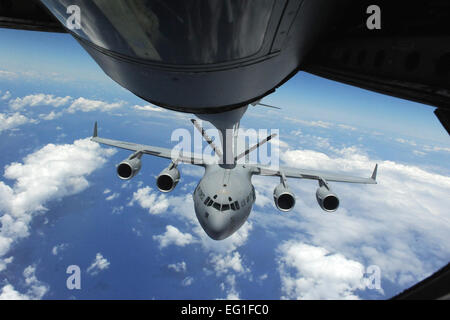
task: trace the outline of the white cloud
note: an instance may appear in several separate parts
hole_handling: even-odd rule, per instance
[[[50,121],[58,118],[62,116],[64,114],[61,112],[57,112],[51,111],[50,113],[46,114],[41,114],[40,113],[39,118],[43,120]]]
[[[124,104],[124,102],[108,103],[103,101],[95,100],[91,100],[81,97],[80,97],[71,104],[67,110],[67,112],[71,113],[75,113],[77,111],[87,112],[98,111],[110,111],[122,107]]]
[[[183,278],[182,285],[182,286],[186,286],[185,287],[192,285],[193,281],[194,283],[194,278],[189,276],[187,277],[184,279]]]
[[[56,97],[53,95],[45,94],[41,94],[29,95],[22,98],[17,98],[9,102],[12,109],[17,110],[21,109],[28,106],[32,107],[39,106],[48,106],[59,107],[65,105],[73,99],[69,96],[63,97]]]
[[[2,289],[0,293],[0,300],[29,300],[28,296],[25,295],[20,293],[14,289],[14,287],[10,284],[6,284]]]
[[[8,115],[6,114],[0,113],[0,133],[5,130],[9,130],[17,127],[24,124],[31,122],[31,120],[25,116],[19,113],[16,113]]]
[[[412,140],[408,140],[401,138],[396,138],[395,141],[400,143],[403,144],[408,144],[412,146],[417,146],[417,143],[416,142]]]
[[[425,151],[430,152],[450,152],[450,148],[448,147],[433,146],[425,145],[424,148]]]
[[[109,201],[113,200],[119,197],[119,193],[114,193],[110,195],[104,200]]]
[[[115,150],[102,148],[88,139],[76,140],[73,144],[59,145],[49,144],[24,158],[22,163],[15,162],[5,167],[4,177],[14,181],[13,187],[0,180],[0,220],[1,224],[0,235],[0,258],[8,253],[12,244],[19,239],[29,236],[29,227],[33,217],[36,213],[46,211],[46,205],[49,201],[60,199],[67,196],[76,194],[86,189],[89,185],[86,177],[105,163],[108,157],[115,153]]]
[[[251,222],[246,222],[240,229],[231,236],[224,240],[218,241],[211,239],[204,231],[197,219],[194,210],[194,205],[191,193],[179,196],[164,196],[164,199],[170,204],[170,208],[164,208],[165,216],[171,215],[178,219],[182,220],[188,223],[190,232],[194,234],[197,240],[196,241],[200,243],[204,250],[217,253],[229,253],[247,242],[252,226]],[[140,202],[138,201],[143,208],[148,208],[154,202],[149,200],[148,206],[146,202]],[[134,192],[134,197],[135,197],[138,192]],[[147,192],[142,192],[142,194],[146,194]],[[143,189],[149,188],[151,191],[151,188],[147,187]]]
[[[122,213],[122,212],[124,208],[123,206],[117,206],[112,208],[112,213],[114,214],[118,214]]]
[[[163,235],[153,236],[153,239],[159,242],[159,246],[160,248],[164,248],[172,244],[183,247],[194,242],[195,242],[195,240],[191,234],[187,233],[183,233],[179,231],[176,227],[170,225],[166,226],[166,231]]]
[[[101,253],[97,253],[95,258],[92,263],[87,269],[88,274],[92,275],[96,275],[97,274],[101,271],[108,269],[110,265],[110,263],[106,258],[105,259]]]
[[[213,266],[217,276],[227,273],[231,270],[237,273],[242,273],[249,272],[249,270],[243,266],[241,257],[239,252],[235,251],[229,254],[212,254],[210,262]]]
[[[355,131],[358,129],[352,126],[343,124],[339,124],[338,127],[345,130]]]
[[[226,300],[240,300],[239,293],[237,291],[231,290],[230,290],[227,295]]]
[[[228,274],[225,279],[225,282],[222,282],[221,285],[220,285],[223,291],[226,291],[226,300],[239,300],[240,298],[239,292],[237,291],[236,286],[236,276],[233,274]]]
[[[144,111],[161,112],[166,112],[166,110],[159,107],[154,106],[150,105],[141,106],[137,105],[136,105],[132,107],[132,108],[139,111]]]
[[[62,243],[62,244],[57,245],[52,248],[52,254],[56,256],[61,252],[65,250],[68,246],[68,244],[66,244]]]
[[[35,273],[36,269],[35,266],[29,266],[24,270],[23,275],[25,279],[25,284],[27,288],[27,292],[24,294],[20,293],[10,284],[5,285],[0,292],[0,300],[38,300],[42,299],[49,290],[48,286],[44,284],[36,278]]]
[[[325,129],[331,128],[335,125],[334,124],[327,122],[319,120],[320,121],[308,121],[294,118],[290,117],[284,117],[284,119],[290,121],[290,122],[299,123],[303,125],[312,127],[327,128]]]
[[[186,267],[186,262],[183,261],[175,264],[170,264],[169,263],[168,268],[175,271],[176,272],[186,272],[187,266]]]
[[[448,262],[450,255],[450,244],[447,239],[450,232],[450,216],[447,209],[450,205],[450,177],[430,172],[416,166],[397,163],[392,161],[374,161],[356,147],[334,150],[336,156],[332,157],[320,152],[309,150],[290,150],[281,154],[281,158],[291,167],[300,166],[306,169],[314,169],[345,173],[356,176],[369,176],[375,162],[379,162],[378,185],[361,185],[330,183],[335,192],[340,196],[340,207],[336,213],[330,214],[323,213],[316,203],[314,193],[318,183],[312,181],[288,179],[289,185],[297,196],[296,206],[291,213],[280,215],[275,209],[267,211],[263,215],[253,214],[250,219],[260,226],[275,232],[282,230],[301,240],[326,249],[332,252],[339,252],[348,259],[362,262],[366,265],[378,265],[381,269],[383,280],[388,280],[404,288],[422,279]],[[257,190],[264,196],[270,199],[274,188],[273,181],[263,177],[256,177],[252,180]]]
[[[132,232],[136,234],[136,236],[140,237],[142,236],[142,232],[141,231],[134,227],[132,227]],[[113,210],[114,212],[114,209]]]
[[[6,269],[7,265],[11,263],[12,262],[14,258],[12,257],[11,257],[4,259],[0,259],[0,272]]]
[[[184,222],[188,229],[193,235],[189,233],[185,233],[172,226],[167,226],[165,234],[153,236],[153,239],[158,241],[161,249],[171,244],[177,244],[181,246],[193,243],[199,244],[205,252],[211,252],[208,262],[213,270],[209,270],[205,269],[208,274],[214,273],[217,277],[221,277],[225,276],[226,280],[224,285],[228,288],[226,291],[228,299],[239,299],[239,294],[236,288],[235,278],[233,272],[240,276],[247,275],[249,269],[244,266],[240,254],[234,251],[246,243],[253,225],[247,222],[235,233],[227,239],[219,241],[214,240],[209,237],[202,228],[197,219],[194,210],[194,206],[191,193],[179,196],[169,196],[166,198],[170,204],[170,206],[165,213],[164,217],[171,216]],[[216,260],[219,264],[216,271],[213,264]],[[225,261],[225,259],[230,259],[230,261]]]
[[[427,153],[418,150],[414,150],[411,152],[417,156],[425,156],[426,154]]]
[[[7,100],[11,98],[11,94],[10,91],[6,91],[1,98],[1,100]]]
[[[36,278],[35,273],[36,269],[35,266],[29,266],[24,270],[23,274],[25,278],[26,283],[29,287],[30,288],[27,294],[31,299],[40,300],[47,293],[49,289],[48,286],[47,286],[43,284]]]
[[[336,129],[334,128],[345,130],[352,131],[356,131],[359,129],[355,127],[347,124],[332,123],[320,120],[310,120],[298,119],[291,117],[284,117],[284,120],[286,120],[290,122],[301,124],[303,126],[319,128],[326,129]],[[301,132],[301,130],[298,131]]]
[[[236,276],[241,276],[250,275],[250,280],[251,278],[250,268],[245,267],[239,252],[235,251],[230,252],[225,254],[211,254],[210,264],[212,265],[216,275],[219,279],[219,277],[225,276],[225,281],[221,283],[222,290],[226,291],[226,300],[236,300],[240,299],[239,293],[237,289],[236,280]]]
[[[0,70],[0,78],[4,78],[9,80],[14,79],[18,77],[18,75],[17,73],[4,70]]]
[[[159,214],[166,211],[169,206],[169,202],[165,195],[161,194],[159,195],[153,191],[153,189],[148,186],[138,189],[133,195],[132,199],[129,204],[131,207],[136,202],[143,208],[148,210],[150,214]]]
[[[164,217],[171,216],[184,222],[188,229],[193,235],[189,233],[184,233],[172,226],[167,226],[165,234],[153,236],[154,239],[159,241],[160,248],[173,244],[177,244],[181,246],[193,243],[199,244],[205,252],[211,252],[208,262],[214,271],[205,269],[210,275],[213,271],[218,278],[225,276],[226,280],[223,286],[227,287],[226,293],[227,298],[232,299],[239,299],[239,294],[236,288],[236,282],[233,272],[240,276],[247,275],[249,269],[244,266],[240,255],[236,250],[247,242],[252,227],[251,223],[247,222],[236,232],[231,236],[225,240],[217,241],[210,238],[201,227],[195,215],[192,194],[187,194],[179,196],[169,196],[165,198],[170,204],[170,208],[165,208],[165,213]],[[140,197],[136,197],[137,194],[149,194],[151,189],[147,187],[133,194],[136,202]],[[143,202],[139,204],[145,208],[149,208],[153,204],[154,200],[147,205]],[[216,270],[214,265],[216,261],[219,263]]]
[[[308,245],[301,242],[289,241],[281,245],[279,249],[281,256],[279,260],[279,268],[282,285],[283,299],[359,299],[355,292],[357,289],[363,289],[362,282],[364,268],[361,263],[346,258],[340,254],[332,254],[323,248]]]

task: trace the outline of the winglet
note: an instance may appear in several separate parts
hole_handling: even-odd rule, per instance
[[[377,163],[373,171],[371,178],[372,180],[376,181],[377,172],[378,166],[378,165]]]
[[[96,121],[94,126],[93,137],[93,138],[97,137],[97,129],[98,131],[97,126],[97,121]]]

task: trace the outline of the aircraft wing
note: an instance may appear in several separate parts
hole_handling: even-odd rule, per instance
[[[0,0],[0,28],[6,28],[23,30],[27,30],[49,32],[66,33],[65,29],[57,19],[37,0],[16,0],[12,1],[6,0]]]
[[[172,156],[172,149],[165,148],[145,145],[139,144],[116,140],[101,138],[97,136],[97,122],[94,128],[94,132],[93,136],[90,140],[98,143],[123,149],[132,151],[136,153],[139,153],[151,155],[163,158],[170,159],[174,161],[203,166],[206,164],[202,156],[190,153],[182,153],[178,154],[174,153]]]
[[[377,184],[376,179],[378,165],[376,165],[370,178],[355,177],[342,174],[334,173],[323,171],[310,170],[297,168],[287,167],[281,167],[277,169],[272,168],[261,165],[251,165],[253,174],[261,175],[266,176],[274,176],[294,178],[315,180],[325,182],[329,181],[336,182],[356,183],[361,184]]]
[[[429,1],[423,0],[412,1],[404,0],[391,1],[387,0],[372,1],[368,0],[350,0],[341,2],[334,15],[336,19],[333,23],[311,48],[302,64],[302,70],[321,77],[369,90],[396,97],[430,105],[437,108],[434,112],[445,128],[450,133],[450,31],[448,24],[450,17],[450,2],[446,0]],[[366,9],[373,4],[379,5],[381,17],[380,29],[370,29],[365,25],[370,14],[366,14]]]

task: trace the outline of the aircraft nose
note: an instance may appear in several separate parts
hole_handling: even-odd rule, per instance
[[[205,230],[209,237],[210,236],[212,239],[217,240],[222,240],[228,237],[228,230],[229,224],[226,218],[223,213],[219,213],[213,212],[215,213],[209,213],[208,221],[206,227],[205,225]]]

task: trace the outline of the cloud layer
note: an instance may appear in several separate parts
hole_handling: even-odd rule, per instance
[[[23,273],[25,285],[27,292],[23,294],[17,291],[12,284],[6,284],[0,291],[0,300],[38,300],[42,299],[49,290],[49,287],[38,280],[35,274],[36,270],[36,266],[28,266]]]
[[[86,189],[90,185],[86,177],[105,163],[108,157],[115,153],[115,150],[102,148],[88,139],[77,140],[72,144],[59,145],[49,144],[24,158],[22,163],[16,162],[6,166],[4,176],[8,180],[14,181],[12,185],[0,180],[0,220],[1,224],[0,235],[0,258],[6,256],[15,240],[29,236],[29,226],[33,217],[36,213],[46,211],[46,206],[48,202],[78,193]]]
[[[316,247],[315,251],[323,250],[342,254],[346,260],[358,262],[365,266],[376,265],[380,267],[383,279],[404,288],[422,279],[442,266],[450,260],[450,245],[447,238],[450,233],[450,217],[447,209],[450,205],[450,177],[430,172],[415,166],[389,161],[373,160],[356,147],[337,149],[330,147],[331,156],[312,150],[287,150],[281,154],[282,160],[289,166],[341,172],[359,176],[369,176],[374,163],[379,162],[378,185],[366,186],[332,183],[331,186],[341,199],[341,206],[336,213],[326,214],[319,209],[314,196],[317,184],[311,181],[296,181],[289,179],[288,183],[297,196],[297,205],[291,213],[281,216],[272,210],[271,197],[274,184],[261,177],[253,178],[259,197],[266,198],[256,202],[256,212],[264,208],[265,215],[252,214],[255,223],[265,228],[288,230],[293,240]],[[291,298],[306,297],[310,287],[291,284],[285,281],[285,296]],[[345,290],[330,290],[330,298],[338,297],[349,298],[357,287],[349,285],[347,280],[343,282]],[[297,276],[293,276],[295,281],[305,282],[302,275],[306,271],[300,267]],[[291,243],[283,249],[303,248]],[[285,279],[286,273],[281,272],[280,277]],[[286,259],[284,264],[289,265]]]
[[[342,255],[338,253],[330,254],[326,249],[305,244],[301,242],[289,241],[282,244],[279,248],[280,255],[279,262],[279,270],[281,279],[283,296],[281,298],[288,299],[355,299],[359,298],[353,292],[359,289],[363,289],[362,284],[364,266],[357,261],[347,259]]]

